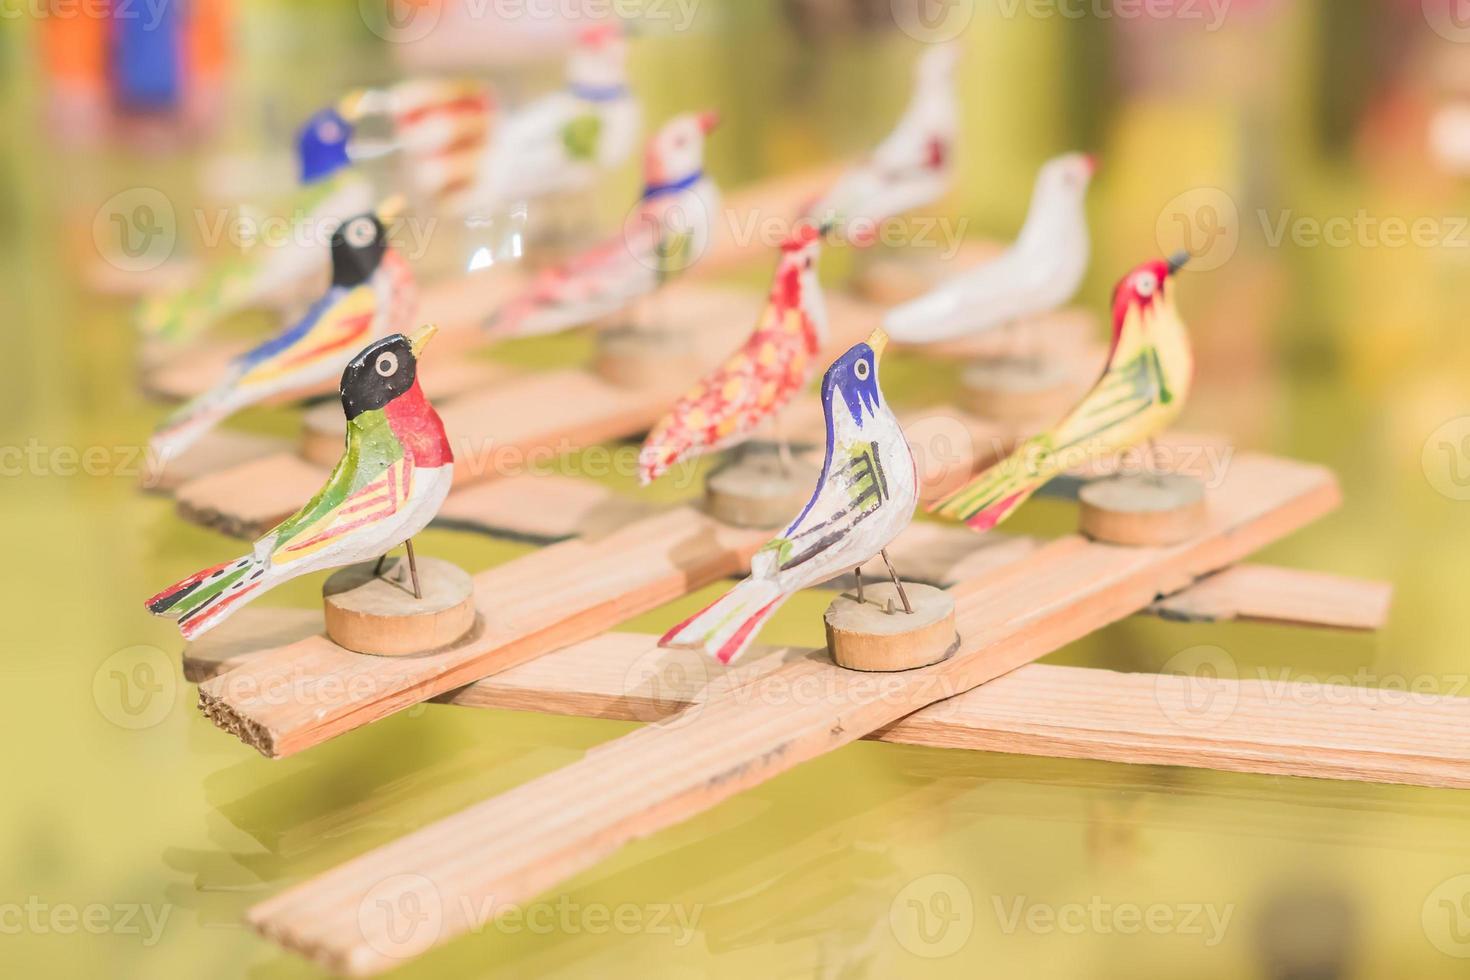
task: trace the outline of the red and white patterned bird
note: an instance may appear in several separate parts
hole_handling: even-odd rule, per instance
[[[719,122],[714,112],[679,115],[664,125],[649,143],[645,159],[646,186],[638,205],[628,218],[620,235],[570,260],[565,265],[543,271],[526,291],[492,316],[486,327],[494,339],[558,332],[618,313],[693,265],[705,253],[720,204],[719,191],[704,173],[704,139]]]
[[[638,468],[641,483],[646,486],[683,459],[733,446],[747,438],[765,420],[774,418],[809,381],[814,371],[815,359],[828,336],[827,314],[816,271],[821,242],[821,231],[804,223],[784,242],[769,299],[753,333],[739,349],[685,393],[651,432],[640,452]]]

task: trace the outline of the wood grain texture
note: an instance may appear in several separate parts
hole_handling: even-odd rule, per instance
[[[1244,620],[1352,630],[1377,630],[1386,625],[1393,592],[1391,584],[1324,573],[1300,571],[1255,564],[1241,564],[1206,578],[1183,592],[1163,599],[1151,606],[1151,611],[1165,618],[1193,622]]]
[[[585,759],[434,824],[327,872],[251,909],[247,918],[262,934],[336,972],[371,976],[472,928],[472,912],[485,895],[510,904],[523,902],[608,856],[629,841],[667,827],[808,760],[876,731],[936,701],[971,690],[1123,617],[1325,514],[1340,502],[1336,481],[1319,467],[1254,456],[1239,456],[1213,499],[1209,531],[1191,542],[1165,549],[1119,549],[1070,536],[953,588],[962,647],[953,658],[928,668],[879,677],[840,670],[821,657],[797,651],[755,681],[741,682],[738,671],[684,722],[644,728],[590,752]],[[405,896],[423,897],[425,885],[436,901],[433,929],[416,931],[407,943],[392,940],[401,924],[391,918]]]
[[[218,725],[270,757],[286,756],[495,672],[608,629],[623,620],[742,569],[768,535],[729,529],[690,509],[677,509],[629,526],[598,541],[565,541],[478,574],[474,580],[479,623],[463,641],[446,651],[415,657],[384,659],[352,654],[317,634],[251,655],[236,669],[200,685],[200,709]]]
[[[1443,787],[1470,788],[1470,699],[1316,683],[1124,673],[1097,669],[1030,664],[973,690],[922,709],[865,737],[889,742],[1020,754]],[[649,722],[661,721],[709,698],[712,683],[726,670],[691,651],[657,650],[655,636],[609,633],[471,685],[440,699],[456,705]],[[759,671],[772,671],[793,655],[769,647],[751,649]]]

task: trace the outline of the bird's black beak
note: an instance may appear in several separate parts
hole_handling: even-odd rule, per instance
[[[825,239],[829,236],[835,226],[835,220],[829,220],[820,224],[818,229],[819,236]]]
[[[1167,267],[1168,275],[1172,277],[1189,262],[1191,255],[1187,250],[1180,250],[1171,256],[1167,261]]]

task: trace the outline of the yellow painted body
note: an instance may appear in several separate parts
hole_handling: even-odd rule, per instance
[[[940,502],[935,511],[985,530],[1001,522],[1034,492],[1052,478],[1094,457],[1114,454],[1148,441],[1174,422],[1187,399],[1193,376],[1193,359],[1187,333],[1174,302],[1172,281],[1151,299],[1130,305],[1103,373],[1088,394],[1056,427],[1022,442],[1010,455]]]

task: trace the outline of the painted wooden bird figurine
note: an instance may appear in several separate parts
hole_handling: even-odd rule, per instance
[[[513,203],[590,186],[600,175],[622,164],[636,149],[642,130],[642,111],[626,80],[627,43],[621,26],[611,21],[582,28],[568,64],[566,89],[539,98],[497,120],[489,142],[470,173],[458,208],[462,214],[492,219],[507,210]]]
[[[354,141],[353,158],[400,153],[403,165],[401,171],[418,196],[441,210],[453,211],[473,181],[472,167],[484,155],[498,113],[495,95],[485,83],[471,79],[436,78],[404,80],[386,88],[355,90],[341,101],[342,110],[352,121],[349,128],[367,117],[383,117],[390,127],[390,138],[374,143],[362,140]]]
[[[811,379],[817,355],[828,337],[827,314],[816,271],[822,232],[804,224],[785,241],[768,302],[752,334],[738,350],[686,392],[649,434],[639,455],[639,478],[645,486],[682,460],[742,443],[763,421],[774,418]]]
[[[719,191],[704,173],[704,139],[719,122],[715,112],[679,115],[664,125],[650,141],[645,158],[646,186],[636,210],[629,216],[620,235],[576,257],[564,265],[543,271],[525,292],[493,315],[486,326],[493,339],[558,332],[620,312],[691,266],[705,253],[720,206]]]
[[[234,412],[272,397],[317,385],[334,377],[366,340],[404,329],[416,310],[417,292],[410,266],[389,244],[384,224],[398,204],[391,201],[377,214],[360,214],[344,222],[332,237],[332,282],[325,294],[289,329],[232,360],[223,378],[211,389],[183,406],[161,425],[150,441],[150,450],[159,461],[175,457]]]
[[[1174,303],[1173,276],[1189,260],[1186,252],[1169,259],[1146,262],[1136,268],[1116,286],[1113,297],[1111,349],[1102,376],[1080,403],[1056,426],[1023,442],[1005,459],[930,508],[936,512],[966,523],[974,530],[987,531],[1002,522],[1047,481],[1092,456],[1116,453],[1152,440],[1178,417],[1188,396],[1193,377],[1193,359],[1187,331]]]
[[[916,466],[899,423],[882,396],[877,367],[888,337],[879,329],[864,343],[857,344],[840,357],[825,373],[821,388],[827,431],[826,455],[817,485],[807,506],[781,535],[768,543],[753,557],[751,575],[706,609],[670,630],[660,641],[662,647],[701,648],[727,664],[744,652],[761,625],[794,593],[856,568],[884,550],[911,521],[918,498]]]
[[[830,191],[807,209],[806,220],[814,224],[832,223],[850,243],[864,247],[876,240],[880,224],[886,219],[937,201],[949,190],[955,172],[953,154],[957,136],[959,113],[953,78],[960,52],[954,43],[931,46],[916,63],[914,90],[909,105],[895,128],[865,161],[842,175]]]
[[[407,80],[384,89],[357,90],[312,115],[298,131],[296,150],[302,187],[261,223],[261,228],[288,227],[293,231],[282,240],[256,243],[247,251],[213,263],[196,283],[143,301],[135,318],[141,333],[176,343],[195,338],[229,317],[247,309],[278,306],[325,281],[331,266],[330,246],[315,230],[333,227],[371,208],[372,184],[353,168],[363,160],[393,152],[404,154],[407,173],[420,196],[442,207],[464,191],[468,178],[454,182],[454,161],[482,156],[495,101],[483,84],[460,79]],[[358,125],[371,115],[384,115],[391,123],[391,137],[376,141],[357,138]]]
[[[313,284],[313,277],[325,278],[329,260],[326,245],[314,234],[288,234],[282,241],[257,242],[247,250],[210,263],[196,280],[184,286],[143,299],[135,314],[135,323],[141,334],[177,344],[196,338],[229,317],[249,309],[280,305]],[[352,127],[337,106],[317,112],[299,131],[296,150],[302,186],[261,223],[262,228],[279,226],[307,230],[332,226],[371,207],[372,187],[366,178],[353,170],[349,147]]]
[[[1074,297],[1088,269],[1090,245],[1084,198],[1097,164],[1092,156],[1072,153],[1047,162],[1039,171],[1028,214],[1017,240],[999,256],[951,279],[926,295],[893,308],[885,317],[884,327],[896,340],[911,344],[939,342],[986,331],[1055,310]]]
[[[193,639],[220,624],[237,609],[279,584],[304,574],[378,558],[407,541],[416,595],[418,586],[410,539],[434,519],[452,483],[453,455],[440,418],[424,395],[417,379],[417,362],[437,328],[428,326],[409,339],[398,333],[373,342],[351,359],[342,375],[340,393],[347,424],[345,452],[322,489],[302,509],[256,541],[250,555],[195,573],[148,600],[147,607],[155,614],[176,619],[184,639]]]

